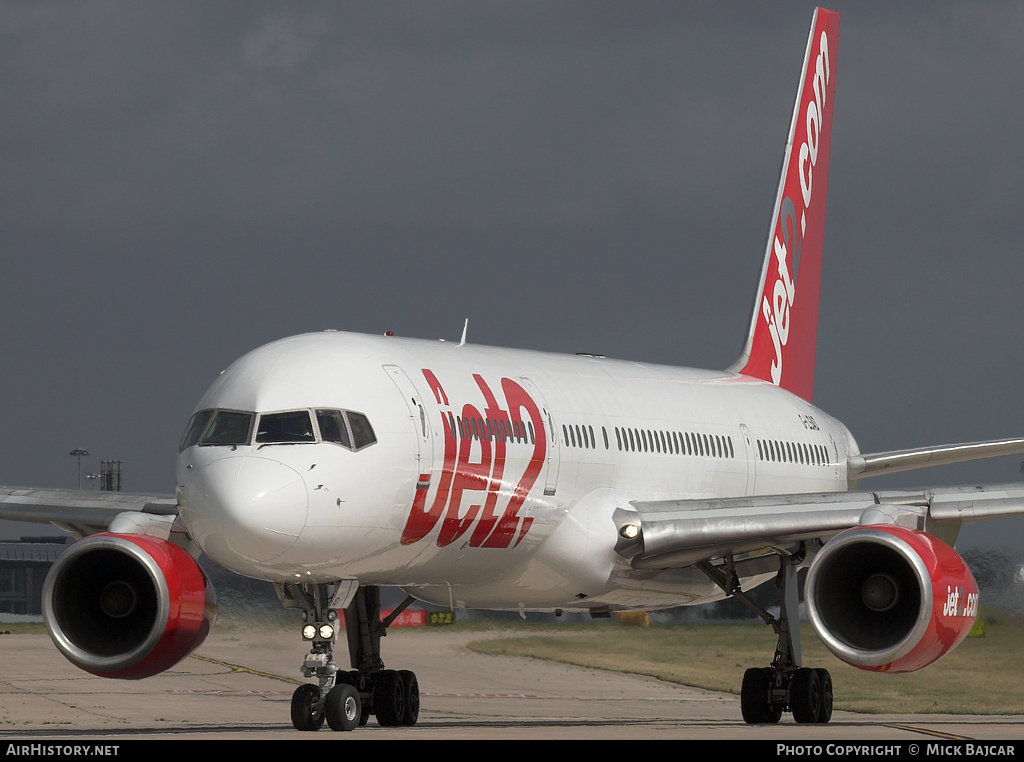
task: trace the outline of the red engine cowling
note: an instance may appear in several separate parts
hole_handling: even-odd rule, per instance
[[[808,619],[829,650],[844,662],[866,670],[894,672],[912,672],[930,664],[960,644],[972,627],[978,611],[978,588],[969,568],[953,548],[929,534],[894,526],[880,525],[849,529],[830,540],[815,557],[806,579],[804,595]]]
[[[212,585],[192,557],[174,543],[142,535],[103,534],[93,535],[72,545],[51,568],[43,588],[43,615],[50,635],[59,650],[75,665],[91,673],[108,678],[139,679],[158,674],[184,658],[204,641],[216,620],[216,599]]]

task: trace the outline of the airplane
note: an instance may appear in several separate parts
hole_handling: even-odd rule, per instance
[[[962,523],[1024,515],[1024,485],[974,485],[916,490],[862,491],[859,481],[881,474],[1024,452],[1023,438],[864,454],[844,424],[812,404],[817,318],[840,15],[818,8],[813,16],[749,329],[737,363],[725,371],[678,368],[585,355],[546,354],[455,342],[325,331],[286,338],[256,349],[226,368],[199,401],[179,443],[175,497],[0,489],[0,519],[51,522],[77,539],[52,567],[43,590],[44,620],[58,651],[86,672],[116,679],[140,679],[165,671],[200,646],[216,622],[216,594],[196,561],[202,554],[237,574],[272,582],[284,607],[299,609],[308,650],[291,704],[292,726],[302,731],[357,729],[372,715],[383,726],[414,726],[419,716],[419,686],[413,671],[385,667],[380,640],[395,617],[416,600],[453,607],[519,611],[611,613],[699,605],[734,596],[748,604],[773,628],[778,643],[770,664],[747,668],[740,687],[742,717],[748,724],[775,723],[788,711],[798,723],[828,723],[835,693],[828,670],[802,664],[797,572],[807,568],[803,597],[809,622],[830,651],[842,661],[866,670],[898,674],[923,668],[953,649],[967,635],[978,613],[979,587],[953,545]],[[778,616],[758,606],[748,592],[773,579],[781,592]],[[408,597],[390,615],[382,613],[380,589],[400,587]],[[348,649],[349,669],[334,658],[339,646]]]

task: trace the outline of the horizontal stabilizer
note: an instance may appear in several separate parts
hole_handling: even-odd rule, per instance
[[[972,443],[965,443],[851,456],[848,461],[848,479],[852,481],[868,477],[929,467],[1011,455],[1024,454],[1024,438],[1006,439]]]

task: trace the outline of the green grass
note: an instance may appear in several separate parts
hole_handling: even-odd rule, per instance
[[[760,623],[730,623],[716,622],[638,627],[609,622],[548,624],[473,619],[453,625],[454,629],[481,633],[469,647],[480,653],[523,656],[606,670],[646,675],[673,682],[718,691],[738,693],[745,668],[769,664],[776,641],[770,628]],[[1024,622],[988,613],[985,635],[966,639],[957,649],[931,666],[912,674],[886,675],[871,673],[845,665],[827,652],[808,625],[802,626],[803,664],[828,668],[834,677],[836,709],[870,713],[1024,714]],[[0,632],[46,635],[43,623],[0,623]],[[230,633],[239,623],[218,622],[217,633]]]
[[[45,625],[41,622],[15,622],[11,623],[0,623],[0,637],[4,634],[46,634],[47,631]]]
[[[525,656],[600,669],[647,675],[679,684],[738,694],[745,668],[769,664],[776,640],[770,628],[759,623],[703,623],[641,627],[617,625],[519,625],[512,636],[482,639],[469,646],[480,653]],[[801,628],[804,665],[827,667],[833,675],[836,709],[870,713],[1024,714],[1024,622],[995,618],[989,619],[984,636],[967,638],[957,649],[929,667],[914,673],[895,675],[876,674],[845,665],[827,652],[808,625]]]

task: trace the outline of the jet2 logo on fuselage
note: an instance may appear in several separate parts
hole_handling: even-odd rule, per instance
[[[495,548],[515,547],[529,531],[533,519],[518,515],[545,462],[547,438],[540,408],[526,390],[512,379],[502,378],[500,384],[505,404],[503,409],[488,384],[479,374],[472,375],[483,397],[483,410],[469,403],[463,405],[461,411],[455,412],[442,385],[430,369],[422,369],[423,374],[441,410],[441,420],[444,433],[444,460],[436,494],[428,510],[426,506],[428,489],[423,484],[430,475],[421,475],[421,486],[418,490],[400,542],[405,546],[422,540],[438,526],[437,545],[445,548],[471,531],[468,544],[472,547]],[[532,451],[513,487],[512,475],[506,474],[506,465],[523,463],[523,458],[509,458],[509,445],[532,444]],[[504,495],[508,498],[503,510],[499,512],[498,502]],[[478,500],[463,508],[463,502]]]

